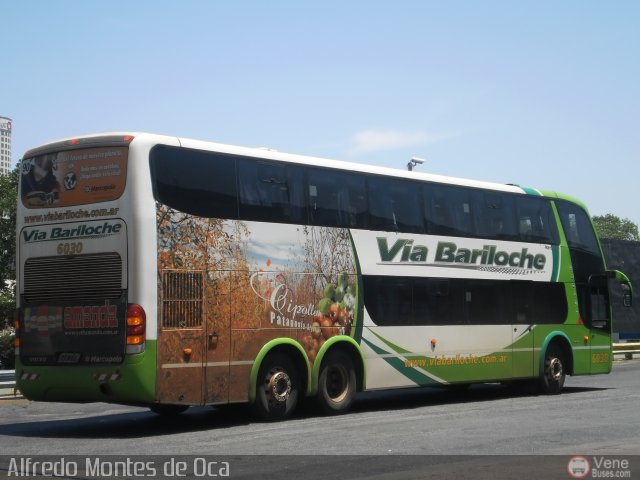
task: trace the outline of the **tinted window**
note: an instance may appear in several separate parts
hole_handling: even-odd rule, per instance
[[[450,279],[405,277],[363,276],[363,282],[365,307],[374,323],[381,326],[402,325],[502,324],[560,324],[565,321],[568,310],[564,284],[558,283],[467,279]]]
[[[435,278],[413,278],[413,294],[414,302],[413,306],[414,316],[414,321],[416,325],[459,324],[464,323],[463,293],[458,284],[455,280]]]
[[[506,291],[504,282],[485,280],[465,280],[464,283],[464,298],[467,322],[470,324],[498,324],[511,323],[511,321],[505,317],[505,303],[509,297],[505,295]]]
[[[565,288],[564,283],[554,283],[523,281],[509,281],[508,286],[506,323],[535,324],[560,324],[564,322],[568,313]]]
[[[558,201],[557,205],[563,228],[569,247],[586,251],[599,257],[600,253],[595,234],[590,219],[584,210],[577,205],[568,202]]]
[[[304,187],[304,171],[302,167],[250,159],[239,159],[238,164],[239,198],[240,218],[247,220],[292,223],[306,223],[306,217]]]
[[[424,186],[426,224],[428,233],[436,235],[480,237],[511,241],[558,244],[557,229],[550,201],[540,197],[536,197],[453,186],[432,184]]]
[[[550,201],[542,198],[447,185],[432,184],[424,185],[414,181],[274,162],[265,160],[158,145],[152,150],[150,159],[155,199],[177,210],[198,216],[327,226],[452,236],[474,237],[558,244],[558,235]],[[599,252],[590,222],[583,210],[568,202],[559,202],[561,216],[570,246],[592,253]]]
[[[186,213],[203,217],[220,218],[238,218],[235,166],[235,157],[213,152],[206,152],[166,146],[156,146],[151,150],[150,163],[155,199],[172,208]]]
[[[475,206],[477,233],[480,237],[492,238],[506,240],[519,240],[520,238],[515,219],[515,198],[511,195],[495,192],[488,192],[478,191],[473,195]]]
[[[566,319],[568,312],[568,307],[566,299],[565,285],[561,283],[553,283],[533,282],[533,323],[542,324],[556,324],[563,323]]]
[[[557,244],[558,240],[557,228],[550,201],[546,199],[529,196],[518,196],[516,201],[517,209],[517,217],[519,236],[522,241],[529,242]]]
[[[333,170],[314,168],[307,168],[309,208],[309,218],[310,224],[315,225],[361,228],[365,225],[367,203],[364,176]]]
[[[424,227],[421,209],[422,197],[421,190],[417,184],[413,182],[381,177],[369,177],[369,200],[370,216],[369,221],[371,230],[381,230],[420,233],[424,232]]]
[[[425,186],[425,212],[428,233],[436,235],[461,236],[472,236],[476,234],[472,213],[472,201],[471,196],[472,190],[459,187],[439,185],[434,185]]]
[[[410,325],[415,324],[414,320],[413,305],[413,289],[412,285],[413,279],[401,277],[365,277],[365,302],[367,309],[377,325]]]

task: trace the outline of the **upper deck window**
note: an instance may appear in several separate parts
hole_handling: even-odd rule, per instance
[[[304,187],[304,170],[301,166],[279,164],[277,163],[243,158],[238,160],[238,172],[240,219],[289,223],[306,223],[306,218]]]
[[[452,185],[421,182],[414,180],[229,154],[158,145],[151,150],[150,159],[155,200],[183,212],[203,217],[348,228],[448,236],[455,236],[536,243],[558,244],[558,234],[550,199],[540,197]]]
[[[600,252],[594,230],[589,217],[582,208],[575,204],[564,201],[558,201],[557,206],[564,231],[569,247],[577,249],[599,257]]]
[[[203,217],[237,219],[238,215],[237,188],[235,158],[224,154],[164,146],[160,145],[153,148],[150,158],[154,192],[156,199],[170,207],[186,213]]]

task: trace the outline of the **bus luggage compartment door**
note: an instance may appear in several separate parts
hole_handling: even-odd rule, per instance
[[[205,362],[204,385],[204,404],[210,404],[228,403],[229,399],[230,355],[231,348],[230,333],[230,320],[233,307],[231,300],[232,282],[233,272],[218,272],[214,282],[207,290],[204,301],[204,312],[206,335],[204,340]]]
[[[205,327],[203,322],[204,292],[204,276],[202,271],[163,270],[161,274],[160,297],[160,309],[158,322],[157,365],[157,375],[156,396],[159,403],[197,405],[203,404],[204,395],[203,390],[205,353]]]
[[[521,281],[512,281],[510,284],[510,292],[508,314],[511,321],[512,337],[512,378],[531,378],[534,374],[534,335],[532,331],[533,306],[534,300],[532,295],[533,289],[533,282]]]

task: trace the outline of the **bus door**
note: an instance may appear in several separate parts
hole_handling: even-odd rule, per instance
[[[610,372],[612,359],[611,348],[611,310],[609,296],[609,277],[605,274],[597,274],[589,277],[588,288],[588,294],[586,300],[586,323],[590,329],[589,338],[590,355],[591,363],[591,373],[606,373]]]
[[[161,270],[160,298],[158,326],[157,357],[158,361],[156,393],[157,401],[161,403],[194,405],[203,404],[204,365],[206,358],[205,342],[206,334],[204,319],[204,272],[192,270]]]
[[[532,282],[526,281],[511,281],[510,284],[510,300],[511,304],[508,314],[511,318],[512,344],[511,348],[512,360],[512,378],[525,378],[533,376],[534,372],[534,336],[532,333],[533,303],[532,292]]]
[[[205,333],[204,342],[205,362],[204,385],[204,402],[208,404],[229,402],[229,394],[230,364],[231,346],[230,323],[232,308],[231,294],[232,288],[232,275],[228,272],[228,274],[220,276],[214,280],[209,280],[210,287],[205,298]]]

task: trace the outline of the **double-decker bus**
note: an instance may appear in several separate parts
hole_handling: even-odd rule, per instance
[[[631,303],[631,285],[622,272],[607,271],[586,207],[569,196],[512,185],[495,184],[150,134],[102,134],[64,140],[29,150],[22,159],[18,206],[17,247],[18,299],[16,353],[16,374],[19,390],[31,400],[72,402],[110,402],[146,406],[161,414],[179,413],[189,406],[250,402],[265,420],[286,419],[303,396],[315,397],[324,413],[348,411],[357,391],[418,386],[451,386],[485,382],[536,381],[545,393],[560,393],[567,375],[607,374],[612,367],[609,283],[614,278],[626,288],[625,303]]]

